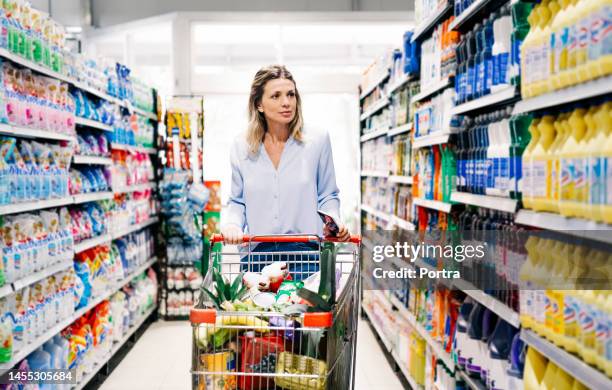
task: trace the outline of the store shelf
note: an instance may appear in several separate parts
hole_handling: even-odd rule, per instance
[[[365,170],[361,171],[361,177],[374,177],[385,178],[389,177],[388,173],[385,171],[378,171],[368,170]]]
[[[372,314],[366,306],[362,305],[362,309],[367,315],[370,320],[369,322],[375,330],[379,338],[380,338],[388,352],[390,352],[391,351],[393,346],[391,342],[387,339],[379,325],[377,324],[372,315]]]
[[[420,38],[424,38],[427,33],[433,29],[436,25],[447,17],[451,15],[453,10],[453,2],[448,1],[447,5],[433,14],[428,17],[421,23],[415,28],[411,41],[414,42]]]
[[[68,197],[55,199],[43,200],[28,202],[18,203],[0,206],[0,215],[4,215],[20,213],[38,210],[46,209],[48,208],[65,206],[74,203],[73,197]]]
[[[122,150],[135,153],[136,152],[142,153],[155,154],[157,153],[157,149],[153,148],[146,147],[121,144],[115,143],[111,143],[111,148],[115,150]]]
[[[391,94],[403,86],[408,82],[414,78],[414,77],[404,73],[400,77],[395,80],[392,81],[392,84],[389,85],[388,93]]]
[[[412,184],[414,179],[410,176],[408,176],[390,175],[388,178],[389,182],[401,184]]]
[[[587,364],[579,358],[558,347],[534,333],[534,332],[523,329],[521,331],[521,339],[528,345],[534,348],[570,375],[584,384],[587,388],[594,389],[612,389],[612,379],[608,378],[604,373]]]
[[[106,157],[92,156],[78,155],[74,155],[73,158],[73,164],[92,165],[113,165],[113,159]]]
[[[129,276],[120,282],[113,285],[109,288],[97,298],[91,300],[88,305],[74,312],[71,316],[57,324],[33,341],[25,346],[14,354],[10,363],[0,364],[0,376],[2,376],[16,364],[28,356],[28,355],[75,321],[103,301],[107,299],[118,290],[130,282],[157,261],[157,258],[152,258]]]
[[[388,132],[388,129],[382,129],[378,130],[372,131],[362,136],[361,136],[360,140],[361,142],[365,142],[382,136],[386,136]]]
[[[155,305],[150,309],[131,327],[129,329],[120,341],[114,343],[109,353],[102,359],[94,365],[92,370],[84,376],[79,384],[72,388],[74,390],[82,390],[98,373],[103,366],[114,356],[136,331],[142,327],[142,326],[157,309],[157,305]]]
[[[391,220],[393,224],[403,229],[408,231],[412,231],[416,230],[415,225],[412,223],[393,215]]]
[[[435,82],[423,89],[416,95],[412,96],[411,102],[416,102],[420,101],[449,87],[452,86],[452,78],[447,77],[441,80]]]
[[[90,128],[94,128],[100,130],[108,132],[113,132],[114,130],[112,126],[96,121],[84,118],[78,117],[76,117],[75,120],[76,124],[82,126]]]
[[[435,134],[418,137],[414,137],[412,148],[416,149],[436,145],[445,144],[449,141],[451,134],[449,133],[441,133],[439,134]]]
[[[452,371],[454,371],[455,365],[454,361],[449,353],[446,352],[438,341],[434,340],[421,324],[417,322],[415,316],[410,312],[406,308],[392,293],[390,296],[390,301],[398,310],[398,311],[406,320],[430,346],[436,356]]]
[[[452,283],[454,287],[464,292],[478,302],[492,311],[505,321],[516,328],[520,328],[520,317],[518,313],[499,300],[479,289],[470,283],[462,279],[455,279]]]
[[[423,207],[440,211],[447,213],[451,212],[452,204],[440,201],[431,200],[415,197],[413,200],[413,204]]]
[[[457,370],[458,373],[460,377],[466,384],[470,389],[475,390],[487,390],[487,388],[482,382],[482,381],[470,377],[466,372],[459,370]]]
[[[0,135],[4,135],[23,138],[35,138],[49,140],[67,141],[72,142],[76,142],[76,138],[75,136],[63,134],[51,131],[35,129],[4,124],[0,124]]]
[[[450,114],[455,115],[464,114],[473,111],[485,108],[492,108],[496,105],[498,105],[511,102],[517,99],[517,90],[515,86],[510,86],[505,89],[459,105],[452,108]]]
[[[461,32],[467,32],[468,29],[472,28],[475,23],[480,21],[492,11],[499,8],[499,7],[508,2],[508,0],[476,0],[451,22],[448,29]]]
[[[412,124],[410,121],[409,123],[393,128],[387,131],[387,136],[390,137],[396,136],[402,134],[410,132],[412,128]]]
[[[5,284],[4,286],[0,287],[0,298],[2,298],[6,296],[11,295],[14,291],[11,285],[12,284]]]
[[[612,76],[598,79],[571,87],[541,95],[536,97],[530,98],[517,102],[514,108],[513,115],[553,107],[570,103],[611,93],[612,91]]]
[[[388,70],[386,73],[382,74],[377,78],[375,82],[370,85],[363,90],[360,96],[360,100],[364,98],[374,91],[376,88],[390,76],[390,72]]]
[[[35,71],[41,74],[63,81],[73,84],[76,82],[67,76],[59,73],[12,53],[8,50],[0,47],[0,57],[7,59],[15,63]]]
[[[74,245],[74,249],[75,253],[79,253],[95,247],[104,244],[110,244],[111,238],[110,234],[104,234],[99,236],[89,239],[82,241],[79,243]]]
[[[49,267],[42,270],[36,272],[24,278],[18,280],[13,283],[13,290],[16,291],[42,280],[58,272],[66,270],[73,266],[73,262],[72,257],[70,260],[55,264]]]
[[[74,204],[80,204],[94,201],[109,200],[114,198],[114,192],[95,192],[93,193],[74,195]]]
[[[150,120],[157,121],[158,119],[157,115],[154,113],[145,111],[139,108],[133,107],[131,107],[131,110],[137,114],[142,116]]]
[[[135,192],[140,192],[152,189],[155,189],[157,185],[156,184],[155,182],[148,182],[150,183],[137,184],[119,188],[112,191],[116,194],[130,193]]]
[[[112,96],[107,93],[94,88],[87,85],[81,82],[76,81],[73,84],[75,87],[81,90],[89,93],[97,97],[105,100],[109,102],[117,104],[118,102],[116,98]]]
[[[516,212],[518,204],[518,200],[514,199],[492,196],[480,195],[463,192],[451,192],[451,201],[465,204],[487,208],[489,209],[512,213]]]
[[[612,226],[604,223],[599,223],[585,219],[573,218],[567,218],[562,215],[544,212],[538,212],[522,209],[518,211],[515,219],[515,223],[528,226],[536,227],[542,229],[551,230],[582,238],[608,243],[612,243]]]
[[[385,97],[383,98],[382,98],[378,101],[374,103],[361,115],[360,120],[363,121],[365,120],[385,107],[389,104],[389,99]]]
[[[136,232],[149,226],[153,225],[159,221],[159,217],[152,217],[148,220],[138,224],[132,225],[125,229],[119,230],[112,233],[111,236],[113,240],[120,238],[131,233]]]
[[[391,216],[385,212],[379,211],[375,209],[374,208],[364,204],[362,204],[361,207],[362,210],[371,215],[386,221],[388,222],[391,220]]]

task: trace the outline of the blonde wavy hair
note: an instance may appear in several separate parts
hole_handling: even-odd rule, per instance
[[[302,138],[303,121],[300,95],[292,75],[284,65],[272,65],[260,69],[255,76],[251,88],[248,105],[248,112],[249,120],[247,132],[247,141],[250,153],[253,155],[258,152],[267,130],[267,123],[264,114],[259,111],[258,107],[261,103],[265,85],[268,81],[276,79],[286,79],[292,81],[295,89],[296,103],[296,113],[293,119],[289,124],[290,135],[297,141],[302,143],[303,137]]]

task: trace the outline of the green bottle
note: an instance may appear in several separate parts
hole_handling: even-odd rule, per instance
[[[533,7],[533,4],[525,2],[519,1],[512,5],[512,11],[513,29],[511,39],[512,44],[511,53],[511,58],[510,79],[511,85],[520,86],[520,48],[530,29],[530,26],[527,19]]]
[[[510,154],[510,175],[511,179],[509,184],[510,196],[513,199],[521,200],[522,196],[519,190],[519,184],[522,178],[522,154],[531,140],[531,136],[529,129],[533,119],[532,114],[520,114],[515,116],[511,117],[510,122],[511,139]]]

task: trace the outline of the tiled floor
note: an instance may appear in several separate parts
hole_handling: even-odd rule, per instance
[[[191,354],[191,336],[189,324],[185,322],[157,322],[152,324],[129,353],[102,386],[100,390],[179,390],[184,389],[189,390],[191,386],[189,371]],[[361,320],[358,334],[357,353],[356,390],[391,390],[402,389],[402,385],[388,363],[368,324]]]

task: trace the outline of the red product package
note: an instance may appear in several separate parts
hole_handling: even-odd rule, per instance
[[[239,336],[240,362],[241,372],[248,373],[275,373],[276,364],[277,358],[281,352],[284,352],[284,340],[281,336],[275,335],[261,336],[263,337],[243,336]],[[239,376],[239,387],[244,390],[258,390],[262,389],[275,388],[274,380],[272,376]]]

